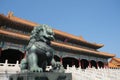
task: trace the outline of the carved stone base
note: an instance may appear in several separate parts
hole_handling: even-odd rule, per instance
[[[10,76],[9,79],[10,80],[72,80],[72,76],[71,73],[57,73],[47,72],[37,73],[31,72],[33,73],[29,72],[24,72],[26,73],[15,74]]]

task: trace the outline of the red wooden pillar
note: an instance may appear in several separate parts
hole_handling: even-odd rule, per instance
[[[97,66],[98,69],[99,67],[98,62],[96,62]]]
[[[62,55],[60,58],[61,65],[63,61],[62,60]]]
[[[106,65],[108,69],[109,67],[108,62]]]
[[[106,63],[104,63],[104,67],[102,68],[106,68]]]
[[[74,64],[74,60],[72,60],[72,66],[76,65]]]
[[[104,63],[104,67],[107,68],[109,68],[108,63]]]
[[[23,58],[27,57],[26,56],[26,51],[25,49]]]
[[[19,60],[21,62],[22,59],[25,58],[26,58],[26,51],[24,51],[23,56],[22,54]]]
[[[84,69],[84,63],[81,59],[81,68]]]
[[[89,68],[91,68],[91,61],[89,61]]]
[[[78,61],[79,63],[79,67],[81,67],[81,62],[79,57]]]

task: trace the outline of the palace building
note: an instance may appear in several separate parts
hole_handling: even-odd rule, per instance
[[[113,57],[109,62],[109,64],[108,64],[110,68],[120,68],[120,58]]]
[[[66,70],[67,65],[71,66],[75,65],[76,68],[80,67],[83,69],[87,68],[88,67],[92,67],[99,68],[97,67],[104,68],[108,67],[108,59],[111,58],[116,57],[114,56],[116,55],[105,52],[102,52],[98,50],[104,46],[103,44],[98,44],[89,42],[85,40],[81,37],[75,36],[71,34],[66,33],[59,30],[53,29],[53,30],[55,34],[55,40],[51,42],[51,46],[53,47],[55,51],[55,55],[54,57],[56,61],[60,61],[63,65]],[[0,63],[4,63],[7,58],[9,64],[10,63],[16,63],[16,61],[19,61],[20,64],[21,58],[22,60],[25,56],[26,52],[26,46],[28,45],[29,37],[30,39],[30,34],[33,28],[39,24],[14,16],[12,12],[11,12],[6,16],[7,15],[0,14]]]

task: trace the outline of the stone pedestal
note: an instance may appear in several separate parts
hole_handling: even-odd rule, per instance
[[[31,72],[33,73],[29,72],[24,72],[26,73],[15,74],[10,76],[9,79],[10,80],[72,80],[72,74],[70,73],[60,73],[46,72],[39,73]]]

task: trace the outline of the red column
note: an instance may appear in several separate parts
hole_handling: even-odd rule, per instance
[[[91,61],[89,61],[89,68],[91,68]]]
[[[105,68],[109,68],[108,63],[104,63],[105,67]]]
[[[79,63],[79,67],[81,67],[81,62],[79,57],[78,61]]]
[[[21,62],[22,59],[25,58],[26,58],[26,51],[24,51],[23,56],[22,54],[19,60]]]
[[[99,67],[98,62],[96,62],[97,66],[97,69]]]
[[[24,55],[23,58],[27,57],[26,56],[26,51],[24,51]]]
[[[72,60],[72,66],[74,66],[74,60]]]
[[[62,62],[62,57],[60,57],[60,61],[62,64],[63,60]]]
[[[106,65],[107,65],[107,68],[109,68],[108,62]]]
[[[104,63],[104,67],[102,68],[106,68],[106,63]]]
[[[81,66],[82,70],[84,67],[84,63],[85,62],[81,61]]]

